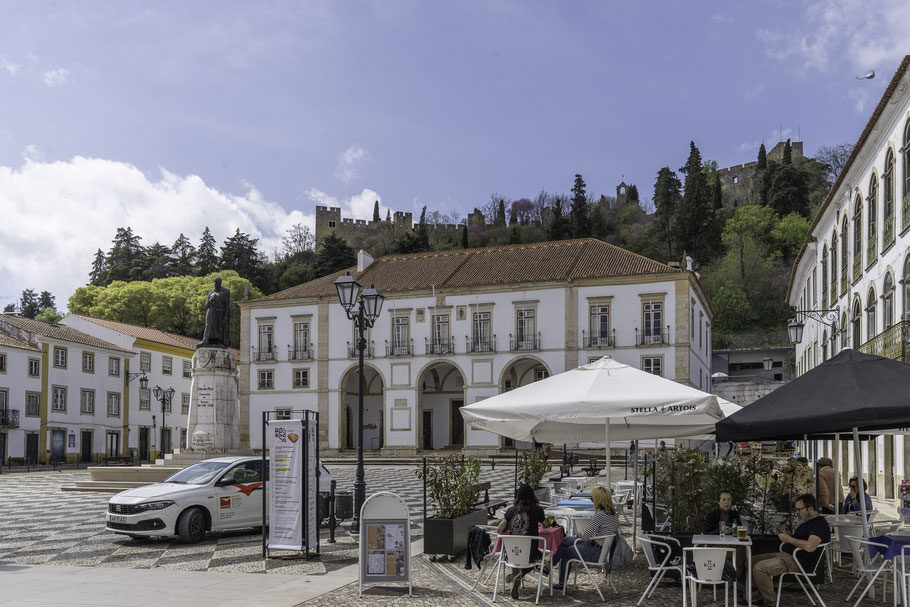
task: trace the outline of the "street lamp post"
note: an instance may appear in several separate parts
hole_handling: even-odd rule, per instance
[[[789,342],[794,345],[800,343],[805,325],[800,319],[811,319],[826,326],[830,329],[833,329],[838,318],[838,308],[831,310],[793,310],[794,318],[787,324],[788,336]]]
[[[373,326],[381,311],[384,295],[371,284],[369,288],[362,291],[358,301],[357,296],[361,286],[349,271],[334,281],[340,302],[348,318],[353,321],[357,334],[356,346],[358,353],[358,416],[357,420],[358,456],[354,486],[354,510],[351,528],[352,532],[359,533],[359,518],[360,510],[365,500],[366,485],[364,472],[363,449],[363,424],[364,408],[363,404],[364,382],[364,352],[366,347],[365,330]]]
[[[164,433],[166,425],[166,410],[172,402],[172,399],[175,392],[174,388],[163,389],[159,386],[157,384],[153,390],[153,393],[157,401],[161,403],[162,420],[161,433],[161,450],[163,455],[166,446],[170,448],[170,439],[165,446]]]

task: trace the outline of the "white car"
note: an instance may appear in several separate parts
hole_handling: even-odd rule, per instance
[[[263,526],[262,487],[263,483],[262,458],[251,456],[239,457],[235,456],[209,459],[190,466],[162,482],[121,492],[110,498],[106,515],[106,530],[136,538],[155,536],[178,535],[183,542],[194,543],[201,541],[207,532]],[[329,492],[332,478],[325,466],[320,463],[319,490]]]

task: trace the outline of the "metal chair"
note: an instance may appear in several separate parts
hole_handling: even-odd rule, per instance
[[[779,607],[782,588],[784,578],[788,575],[793,575],[813,605],[817,605],[809,591],[810,588],[821,607],[825,607],[825,604],[818,592],[810,577],[816,575],[818,567],[822,560],[825,556],[825,552],[829,543],[821,543],[815,551],[820,551],[819,557],[816,561],[815,565],[810,573],[805,570],[798,557],[798,553],[805,552],[799,548],[795,548],[792,555],[797,565],[799,571],[788,571],[780,575],[776,603],[776,607]],[[783,552],[785,544],[780,544],[780,551]],[[805,588],[808,583],[809,589]]]
[[[544,575],[543,571],[545,564],[549,566],[550,570],[547,576],[549,580],[551,597],[553,592],[552,583],[552,555],[546,547],[546,539],[539,536],[501,535],[502,547],[497,567],[496,581],[494,585],[493,602],[495,602],[501,573],[504,567],[515,570],[516,575],[521,570],[539,568],[537,594],[534,604],[538,604]],[[533,541],[538,541],[541,557],[537,564],[531,561]]]
[[[735,564],[735,548],[707,547],[692,547],[683,549],[683,565],[682,569],[683,581],[683,607],[687,607],[687,587],[692,595],[692,606],[696,606],[696,589],[698,585],[711,585],[715,591],[718,585],[724,585],[724,592],[725,606],[729,606],[728,585],[733,585],[734,606],[737,602],[737,593],[736,580],[728,581],[723,579],[724,565],[729,554],[731,561]],[[687,556],[691,559],[695,566],[695,575],[690,574],[686,566]]]
[[[910,555],[910,545],[903,545],[900,554],[901,568],[901,581],[902,605],[905,607],[908,605],[908,578],[910,578],[910,572],[908,572],[907,564],[908,558]]]
[[[615,535],[608,536],[598,536],[587,539],[580,538],[576,538],[573,547],[578,558],[567,559],[561,566],[568,567],[562,591],[564,597],[568,583],[568,573],[572,572],[572,564],[578,564],[583,566],[591,582],[597,591],[602,601],[605,601],[604,596],[594,578],[589,565],[604,569],[607,563],[612,545],[615,540]],[[603,544],[597,561],[587,561],[580,557],[580,553],[577,549],[578,543],[586,541],[601,541]],[[575,567],[573,581],[573,587],[577,591],[577,577],[579,567]],[[610,573],[606,575],[609,584],[613,588],[614,593],[618,593],[612,581]]]
[[[861,575],[845,600],[849,601],[856,590],[865,579],[869,579],[867,586],[857,600],[855,604],[857,607],[868,591],[872,590],[870,597],[874,598],[874,584],[879,575],[883,572],[882,584],[883,600],[887,599],[887,590],[886,581],[888,573],[895,574],[893,560],[886,560],[880,554],[872,558],[870,548],[874,546],[885,551],[889,548],[887,544],[872,541],[861,537],[846,536],[852,548],[856,573]],[[875,563],[881,558],[880,565]],[[865,551],[865,558],[863,552],[863,547]],[[868,574],[872,574],[870,579]]]
[[[642,602],[652,594],[661,580],[668,571],[678,571],[682,577],[682,563],[672,563],[672,549],[670,542],[675,543],[677,549],[680,549],[680,542],[675,538],[656,535],[640,535],[638,539],[642,546],[652,577],[637,604],[640,606]],[[667,552],[659,564],[655,552],[655,547],[662,548]]]
[[[493,569],[488,573],[486,579],[483,578],[485,572],[491,562],[497,562],[497,567],[500,557],[501,548],[498,552],[490,552],[484,556],[481,562],[480,570],[477,578],[471,588],[472,593],[483,579],[483,583],[486,583],[492,575]],[[487,531],[494,546],[497,540],[500,536],[496,531],[497,526],[483,525],[477,525]]]

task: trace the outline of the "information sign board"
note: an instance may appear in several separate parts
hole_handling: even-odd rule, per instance
[[[410,525],[409,512],[406,504],[400,496],[390,492],[379,492],[369,497],[362,506],[360,516],[360,565],[359,590],[361,597],[364,584],[399,582],[407,583],[409,597],[412,593],[410,578]]]
[[[303,549],[303,496],[304,444],[303,421],[297,420],[268,420],[267,425],[267,446],[269,450],[268,516],[268,549],[293,550],[298,551]]]

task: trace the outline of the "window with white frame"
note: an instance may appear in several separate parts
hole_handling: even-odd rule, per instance
[[[52,409],[55,411],[66,411],[66,395],[67,391],[66,387],[61,387],[57,386],[52,388]]]
[[[172,357],[164,356],[162,358],[162,374],[167,375],[172,375],[172,371],[173,361]]]
[[[108,403],[107,412],[108,416],[112,416],[117,417],[120,415],[120,393],[108,393]]]
[[[643,326],[643,336],[642,343],[646,345],[649,344],[658,344],[662,343],[662,312],[663,302],[659,301],[644,301],[642,304]]]
[[[67,351],[65,348],[59,347],[54,347],[54,367],[66,368]]]
[[[549,372],[545,369],[537,369],[535,372],[535,379],[536,381],[540,381],[549,377]]]
[[[259,389],[274,389],[274,374],[272,370],[260,370],[258,373],[258,385]]]
[[[662,376],[662,357],[642,357],[642,371],[660,376]]]
[[[279,420],[291,420],[292,410],[289,408],[277,408],[275,411],[275,415],[274,419]]]
[[[181,393],[181,414],[186,415],[189,413],[190,403],[190,394],[186,393]]]
[[[883,330],[886,330],[894,324],[894,283],[892,275],[889,271],[885,277],[884,282],[882,299],[883,305]]]
[[[81,390],[80,407],[81,413],[88,414],[94,414],[95,408],[95,394],[94,390],[86,390]]]
[[[877,334],[876,311],[876,298],[874,290],[870,288],[867,297],[867,306],[866,310],[867,314],[867,339],[871,339]]]
[[[868,240],[870,243],[869,259],[867,259],[867,264],[872,262],[877,251],[874,248],[873,242],[877,240],[877,177],[874,173],[870,178],[868,200],[867,222],[868,230]]]
[[[40,360],[31,358],[28,361],[28,376],[34,378],[40,376]]]
[[[392,340],[393,354],[398,355],[404,355],[409,354],[409,316],[397,316],[393,318],[392,331]]]
[[[440,354],[449,353],[450,336],[449,314],[434,314],[432,317],[432,349],[433,353]]]
[[[487,352],[492,351],[491,312],[475,312],[473,315],[473,351],[478,352]]]
[[[120,376],[120,359],[116,357],[109,357],[109,368],[108,372],[110,376]]]
[[[518,309],[516,312],[516,327],[517,343],[518,349],[536,349],[536,310],[532,309]]]
[[[148,389],[139,389],[139,410],[150,410],[150,395],[151,391]]]
[[[183,374],[183,378],[192,378],[191,367],[191,361],[184,360],[182,364]]]
[[[611,330],[610,305],[608,304],[590,306],[590,318],[589,327],[591,340],[590,347],[610,346]]]
[[[309,388],[309,369],[293,369],[293,388]]]
[[[147,352],[140,352],[140,371],[150,372],[151,368],[151,354]]]
[[[40,416],[40,394],[33,392],[26,392],[26,416]]]
[[[8,390],[4,388],[0,390],[0,410],[5,411],[8,409]]]
[[[893,150],[889,148],[886,155],[885,164],[882,178],[883,186],[883,227],[887,229],[889,221],[893,222],[895,194],[894,181],[894,166],[895,162]],[[894,232],[892,229],[889,237],[893,238]]]
[[[82,371],[87,372],[94,373],[94,354],[89,352],[83,352],[82,357]]]
[[[294,347],[295,359],[302,359],[308,357],[310,337],[309,322],[294,322]]]
[[[259,360],[270,360],[272,355],[274,342],[273,341],[273,324],[269,323],[260,323],[258,326],[258,346]]]
[[[862,197],[858,192],[854,202],[853,227],[853,254],[854,260],[863,258],[862,257]],[[859,262],[854,261],[854,265]]]

